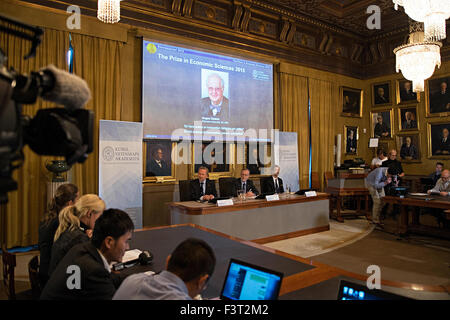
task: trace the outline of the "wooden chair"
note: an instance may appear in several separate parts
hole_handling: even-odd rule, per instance
[[[179,189],[180,201],[190,201],[191,199],[190,184],[190,180],[180,180],[179,183]]]
[[[334,177],[334,176],[332,172],[327,171],[327,172],[324,173],[324,178],[325,188],[328,187],[328,181],[335,178]]]
[[[235,196],[234,193],[234,184],[236,180],[236,178],[230,177],[221,177],[223,178],[219,178],[219,185],[220,197],[231,197]]]
[[[39,299],[41,292],[41,288],[39,276],[39,261],[38,256],[35,256],[29,261],[28,266],[29,279],[31,284],[32,298],[34,300],[39,300]]]
[[[3,274],[3,285],[9,300],[16,300],[15,285],[14,280],[14,276],[16,264],[16,256],[5,249],[2,252]]]
[[[311,172],[311,189],[317,190],[321,190],[320,185],[319,173],[317,172]]]

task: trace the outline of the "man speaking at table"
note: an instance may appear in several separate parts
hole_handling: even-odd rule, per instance
[[[249,179],[250,173],[249,169],[245,168],[241,170],[241,178],[236,179],[234,186],[234,196],[238,196],[238,190],[244,190],[245,195],[248,197],[258,196],[259,192],[255,186],[254,185],[253,181]]]
[[[205,201],[211,200],[217,197],[217,192],[215,186],[215,182],[208,179],[209,172],[207,168],[202,166],[198,170],[198,179],[192,180],[190,183],[191,196],[191,200],[196,201],[198,200]]]

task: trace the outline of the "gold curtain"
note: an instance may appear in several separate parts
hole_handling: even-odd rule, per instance
[[[335,126],[335,110],[338,106],[339,90],[338,86],[330,82],[309,78],[309,94],[311,106],[311,127],[314,128],[311,132],[312,156],[312,171],[318,173],[321,188],[323,191],[324,174],[327,170],[333,172],[334,168],[334,157],[333,153]]]
[[[281,108],[275,116],[275,118],[281,120],[281,130],[289,132],[297,132],[298,136],[299,178],[300,188],[308,188],[309,184],[309,135],[308,112],[308,79],[304,77],[285,73],[280,73]]]
[[[84,164],[76,164],[73,168],[73,183],[77,184],[80,189],[80,193],[98,193],[98,119],[120,120],[121,98],[121,83],[120,66],[123,43],[77,34],[72,34],[72,44],[75,50],[74,73],[86,80],[91,91],[92,97],[85,108],[93,110],[95,114],[94,143],[95,149]],[[6,210],[6,244],[8,248],[18,246],[25,246],[38,243],[38,226],[46,208],[46,183],[49,179],[49,174],[45,167],[46,160],[55,158],[39,156],[32,152],[29,148],[25,146],[24,151],[25,160],[22,167],[14,171],[13,178],[18,182],[18,190],[8,193],[9,199]],[[23,56],[29,51],[30,42],[0,33],[0,46],[9,58],[7,64],[23,74],[38,70],[50,64],[67,71],[66,54],[69,44],[69,32],[45,29],[41,44],[37,50],[36,57],[23,61]],[[38,99],[36,104],[23,106],[23,113],[33,116],[39,108],[55,107],[55,105]],[[2,225],[0,230],[5,230]]]

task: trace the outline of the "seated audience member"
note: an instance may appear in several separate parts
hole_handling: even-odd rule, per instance
[[[438,193],[442,196],[449,196],[450,194],[450,171],[446,169],[442,171],[441,176],[441,177],[437,182],[434,188],[429,190],[428,191],[429,194],[433,192],[434,193]]]
[[[443,163],[439,162],[437,162],[436,165],[435,172],[434,172],[431,174],[430,174],[429,178],[433,180],[433,184],[436,184],[439,179],[440,179],[441,175],[441,173],[444,167]]]
[[[251,197],[252,197],[259,194],[259,192],[255,186],[254,185],[253,181],[249,179],[250,173],[249,169],[242,169],[241,172],[241,178],[236,179],[234,186],[234,196],[237,196],[237,191],[240,190],[244,190],[246,196]]]
[[[381,149],[379,149],[377,153],[377,157],[374,158],[371,163],[371,170],[375,169],[376,168],[381,166],[384,161],[388,159],[386,156],[385,152]]]
[[[59,214],[59,226],[55,234],[52,250],[49,271],[49,277],[57,265],[72,247],[79,243],[87,242],[90,238],[96,221],[104,211],[105,205],[104,201],[94,194],[89,194],[81,196],[74,205],[65,207]]]
[[[114,262],[121,262],[125,251],[129,249],[129,243],[134,227],[133,223],[128,214],[121,210],[117,209],[109,209],[104,211],[102,215],[96,221],[91,241],[79,244],[71,248],[57,266],[43,290],[41,297],[42,300],[111,300],[121,281],[120,275],[111,274],[110,265]]]
[[[283,183],[282,179],[278,177],[280,172],[280,167],[276,164],[272,170],[272,174],[271,178],[265,179],[262,181],[262,185],[261,187],[262,193],[268,194],[271,193],[282,193],[284,192]]]
[[[67,206],[73,205],[79,196],[77,185],[71,184],[63,184],[57,188],[55,195],[49,206],[48,211],[43,220],[39,225],[38,244],[40,255],[39,277],[41,283],[41,287],[44,287],[48,279],[49,268],[54,237],[59,224],[58,216],[61,210]]]
[[[205,167],[201,166],[198,170],[198,179],[190,181],[191,200],[195,201],[198,200],[207,201],[213,199],[217,196],[217,192],[215,186],[215,182],[208,179],[209,174],[209,170]]]
[[[166,260],[166,270],[156,274],[150,275],[142,273],[132,275],[125,279],[115,294],[113,300],[191,300],[198,295],[204,290],[209,279],[214,271],[216,260],[213,250],[205,241],[193,238],[189,238],[178,245],[172,253]]]
[[[386,167],[382,166],[384,167],[379,167],[370,172],[365,179],[365,185],[367,189],[368,189],[373,201],[372,216],[372,222],[376,224],[382,225],[380,219],[380,215],[383,205],[382,199],[385,195],[384,187],[392,182],[392,176],[395,171],[394,167]]]

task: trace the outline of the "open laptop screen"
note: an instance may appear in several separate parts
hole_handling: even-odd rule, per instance
[[[410,300],[411,298],[406,297],[395,294],[381,290],[375,289],[369,289],[368,287],[347,281],[341,279],[338,295],[338,300]]]
[[[231,258],[221,294],[221,299],[242,300],[276,300],[278,297],[283,275],[282,273],[257,266]]]

